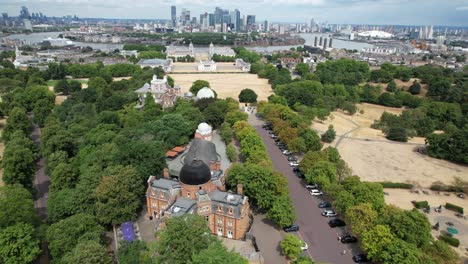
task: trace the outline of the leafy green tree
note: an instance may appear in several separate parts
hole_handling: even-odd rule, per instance
[[[29,134],[31,130],[31,125],[27,116],[26,111],[25,109],[18,107],[14,107],[11,111],[8,118],[5,128],[3,130],[2,136],[6,143],[7,142],[9,141],[12,134],[17,130],[23,131],[24,135],[29,135]]]
[[[349,221],[353,231],[356,234],[362,234],[366,232],[371,228],[372,228],[378,217],[378,213],[373,209],[371,204],[367,203],[364,203],[351,207],[346,210],[346,219]]]
[[[65,78],[65,76],[66,74],[64,65],[60,63],[61,64],[54,63],[50,63],[49,62],[47,71],[50,77],[50,79],[52,79],[56,80]]]
[[[39,222],[39,219],[36,212],[34,208],[34,202],[31,193],[19,184],[14,184],[10,185],[0,186],[0,230],[5,228],[19,223],[23,223],[32,225],[37,226]]]
[[[319,161],[305,174],[305,178],[308,183],[317,183],[321,188],[326,189],[331,184],[336,182],[337,181],[336,172],[336,166],[332,163],[328,161]]]
[[[304,140],[306,147],[306,151],[317,151],[321,150],[322,146],[322,143],[320,142],[320,138],[318,134],[314,131],[310,129],[305,129],[301,135],[300,135]]]
[[[400,210],[392,214],[387,218],[385,222],[391,229],[394,235],[399,238],[405,241],[418,247],[424,247],[428,245],[432,242],[431,230],[431,226],[426,216],[417,210],[413,209],[414,210]]]
[[[431,261],[436,264],[455,264],[459,263],[460,260],[458,255],[448,244],[444,242],[439,240],[435,240],[430,244],[424,247],[422,250],[429,259],[424,263],[429,263],[429,261]]]
[[[336,136],[336,132],[333,127],[333,125],[329,125],[328,129],[327,130],[321,137],[322,141],[329,143],[330,143],[334,140]]]
[[[48,242],[50,252],[53,258],[59,260],[67,253],[72,251],[78,243],[82,242],[90,243],[90,241],[100,242],[103,234],[104,230],[97,222],[93,216],[86,214],[77,214],[53,224],[48,228],[46,237]]]
[[[299,164],[299,167],[302,172],[307,173],[317,162],[322,161],[326,161],[328,160],[327,153],[319,151],[308,151],[304,156],[304,157]]]
[[[54,223],[64,219],[73,215],[78,212],[79,205],[76,200],[76,189],[61,189],[59,190],[55,190],[50,192],[47,203],[47,207],[48,219],[49,222]]]
[[[216,242],[209,245],[208,248],[202,250],[197,254],[192,257],[192,261],[189,263],[196,264],[214,264],[223,263],[242,264],[246,264],[248,263],[247,259],[243,258],[237,253],[233,251],[228,251],[220,242],[216,241]]]
[[[107,252],[105,247],[101,245],[95,241],[80,241],[72,251],[66,254],[63,258],[63,263],[73,263],[94,264],[111,264],[113,263],[112,259]]]
[[[379,258],[382,263],[395,264],[403,263],[406,264],[418,264],[423,262],[420,262],[421,256],[421,252],[412,244],[406,242],[399,239],[395,239],[393,243],[389,244],[380,255]]]
[[[338,83],[348,85],[356,85],[366,80],[369,76],[369,65],[365,62],[359,62],[354,60],[348,59],[341,59],[339,60],[329,60],[323,63],[318,63],[316,73],[320,79],[324,83],[330,83],[334,84]]]
[[[389,82],[386,88],[387,91],[390,92],[395,92],[397,90],[397,86],[395,81],[393,80],[390,82]]]
[[[287,256],[290,259],[294,259],[302,252],[301,248],[303,245],[303,241],[301,240],[296,236],[288,233],[280,243],[281,251],[282,249],[282,254]]]
[[[156,233],[157,238],[156,247],[156,252],[158,253],[157,260],[163,263],[190,263],[192,257],[213,244],[216,238],[209,235],[210,231],[204,218],[198,215],[186,214],[182,216],[170,218],[166,220],[166,228]]]
[[[408,138],[407,132],[405,128],[401,127],[391,127],[386,134],[386,138],[393,141],[407,142]]]
[[[313,264],[315,263],[309,256],[305,255],[299,255],[296,260],[291,263],[294,264]]]
[[[217,128],[224,122],[225,114],[226,116],[227,105],[225,101],[218,100],[211,104],[206,108],[203,110],[203,114],[207,123],[213,126],[213,128]]]
[[[266,216],[281,227],[291,226],[295,221],[297,217],[294,207],[288,195],[283,195],[276,198],[273,203]]]
[[[153,120],[162,115],[162,109],[161,105],[157,104],[156,103],[152,94],[148,92],[146,95],[144,102],[144,107],[143,111],[145,119],[148,120]]]
[[[238,156],[236,148],[231,144],[229,144],[226,148],[226,154],[230,161],[232,162],[236,162],[237,160],[237,156]]]
[[[269,102],[273,104],[287,105],[288,103],[285,97],[273,94],[268,97],[268,102]]]
[[[415,80],[411,86],[409,87],[409,91],[412,95],[416,95],[420,94],[421,88],[421,86],[418,81]]]
[[[46,99],[40,99],[34,104],[33,113],[33,119],[34,123],[35,123],[41,127],[43,127],[46,119],[51,112],[55,105],[48,100]]]
[[[74,187],[78,177],[78,173],[77,168],[70,164],[61,162],[56,165],[52,171],[51,176],[51,187],[50,185],[51,190],[59,190],[67,188],[72,188]]]
[[[127,242],[129,241],[122,240],[119,247],[118,252],[118,257],[119,263],[124,264],[151,264],[151,258],[147,256],[149,252],[148,248],[144,241],[136,240],[132,242]]]
[[[325,190],[329,193],[335,198],[334,205],[336,209],[340,212],[347,212],[348,209],[351,208],[356,205],[356,201],[353,195],[353,194],[346,190],[339,190],[339,191],[335,193],[333,192],[333,188],[337,186],[334,184],[332,184]],[[332,191],[329,190],[331,189]]]
[[[431,98],[438,101],[446,101],[449,94],[449,90],[450,90],[452,85],[449,79],[445,78],[435,78],[429,85],[428,90],[426,95]]]
[[[221,137],[225,143],[225,144],[229,144],[232,140],[233,134],[233,132],[229,123],[224,122],[221,126],[220,129],[220,133]]]
[[[3,263],[19,264],[28,263],[32,263],[37,257],[41,251],[39,245],[39,240],[35,236],[36,232],[33,226],[29,224],[20,223],[7,227],[4,229],[0,230],[0,261]]]
[[[304,63],[298,63],[295,68],[295,70],[299,75],[303,77],[306,74],[311,72],[310,67],[308,64]]]
[[[210,87],[210,85],[208,81],[202,80],[196,80],[192,85],[189,90],[194,96],[196,96],[199,90],[205,87],[211,88]]]
[[[29,141],[20,130],[9,137],[10,141],[6,144],[5,149],[3,154],[4,156],[2,160],[3,174],[3,181],[8,184],[20,184],[31,191],[32,187],[32,180],[34,175],[35,167],[34,160],[35,162],[36,157],[31,147],[30,139]]]
[[[381,256],[382,252],[383,252],[395,242],[395,239],[389,227],[385,225],[375,225],[368,231],[362,234],[361,244],[363,249],[367,252],[368,256],[371,260],[378,261],[382,260]]]
[[[226,122],[230,124],[231,126],[235,123],[239,121],[247,121],[248,117],[248,114],[240,111],[236,109],[235,111],[230,111],[226,114],[225,121]]]
[[[142,184],[138,176],[136,171],[133,167],[129,166],[124,167],[119,165],[114,167],[108,167],[104,173],[105,176],[101,179],[101,181],[95,192],[96,198],[97,219],[102,223],[115,225],[126,221],[135,219],[137,216],[136,211],[140,204],[140,197],[143,193],[144,186]]]
[[[70,92],[70,86],[69,82],[65,79],[60,79],[54,86],[54,92],[57,93],[63,93],[64,95],[68,95]]]

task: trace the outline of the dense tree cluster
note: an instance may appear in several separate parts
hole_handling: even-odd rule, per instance
[[[309,123],[303,116],[298,114],[291,110],[288,106],[275,104],[272,103],[260,102],[258,106],[258,112],[263,116],[265,120],[272,123],[273,130],[278,136],[281,142],[287,145],[289,150],[293,152],[306,152],[310,150],[320,150],[322,146],[319,135],[313,130],[308,127]]]
[[[211,58],[213,61],[218,62],[234,62],[236,59],[236,57],[223,55],[215,54],[213,54]]]
[[[260,60],[261,56],[257,53],[256,52],[247,50],[245,47],[237,47],[232,49],[236,52],[236,58],[240,58],[244,60],[243,61],[250,63],[258,62]]]
[[[257,94],[251,89],[247,88],[242,90],[241,91],[239,95],[239,102],[244,103],[253,103],[257,102]]]
[[[369,76],[369,65],[365,62],[361,62],[349,59],[341,59],[339,60],[330,60],[323,63],[318,64],[316,73],[322,83],[327,84],[333,84],[356,85],[367,80]]]
[[[267,216],[273,221],[282,227],[290,225],[295,222],[296,216],[293,205],[288,195],[287,180],[282,174],[275,172],[272,168],[271,161],[262,140],[254,128],[245,121],[238,121],[233,126],[237,139],[239,140],[241,153],[245,164],[235,164],[228,173],[227,180],[232,189],[239,184],[243,184],[245,194],[250,197],[251,201],[261,209],[267,211]]]

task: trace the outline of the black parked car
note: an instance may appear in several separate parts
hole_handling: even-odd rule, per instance
[[[345,235],[340,238],[340,241],[345,244],[351,243],[355,243],[357,242],[357,238],[354,236],[352,236],[348,234],[349,235]]]
[[[300,172],[299,167],[294,167],[292,168],[293,172],[297,173]]]
[[[328,225],[332,228],[338,227],[342,227],[346,225],[346,224],[343,220],[335,218],[336,219],[331,219],[328,223]]]
[[[288,156],[287,159],[289,161],[297,161],[297,158],[293,156]]]
[[[286,232],[294,232],[299,231],[299,225],[295,224],[292,225],[287,227],[286,226],[283,230]]]
[[[359,263],[369,262],[369,259],[368,259],[366,254],[357,254],[359,255],[354,255],[352,259],[353,259],[354,262]]]
[[[330,202],[324,201],[323,201],[319,203],[318,207],[321,208],[328,208],[332,206]]]

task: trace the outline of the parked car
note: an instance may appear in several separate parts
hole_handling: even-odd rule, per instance
[[[330,208],[332,206],[330,202],[324,201],[323,201],[319,203],[318,207],[321,208]]]
[[[307,184],[304,186],[308,189],[318,189],[318,186],[315,184]]]
[[[305,241],[301,241],[303,242],[303,246],[301,246],[301,250],[307,250],[308,249],[308,245]]]
[[[352,258],[354,262],[359,263],[369,262],[370,261],[367,257],[367,255],[362,253],[363,254],[354,255]]]
[[[285,144],[284,143],[279,141],[279,142],[276,143],[277,146],[285,146]]]
[[[325,210],[321,212],[322,216],[329,217],[333,217],[337,216],[337,213],[334,211],[330,209],[325,209]]]
[[[297,158],[293,156],[288,156],[287,159],[289,161],[296,161],[297,163]]]
[[[274,134],[272,134],[269,136],[273,139],[278,138],[278,136]]]
[[[299,225],[297,224],[293,224],[293,225],[286,227],[285,227],[282,229],[286,232],[294,232],[299,231]]]
[[[286,149],[281,152],[285,155],[289,155],[293,153]]]
[[[296,161],[293,161],[289,162],[289,164],[291,167],[295,167],[299,166],[299,163]]]
[[[299,166],[298,168],[297,166],[292,168],[293,172],[297,174],[298,173],[300,172]]]
[[[323,192],[317,189],[313,189],[311,190],[310,191],[310,195],[315,196],[323,195]]]
[[[297,171],[295,171],[296,176],[300,178],[305,178],[305,177],[304,173],[300,172],[298,168],[299,167],[294,167],[293,170],[294,172],[294,169],[297,169]]]
[[[274,138],[275,143],[276,142],[280,142],[280,139],[278,138]]]
[[[357,242],[357,238],[354,236],[348,234],[346,235],[345,235],[341,237],[340,236],[340,241],[344,244],[352,243],[356,243]]]
[[[328,223],[328,224],[331,228],[340,227],[346,226],[346,224],[343,220],[339,219],[331,219]]]
[[[266,131],[271,135],[274,134],[274,131],[270,130]]]

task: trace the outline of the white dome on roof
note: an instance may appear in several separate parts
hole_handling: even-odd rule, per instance
[[[359,36],[365,37],[382,38],[390,38],[394,36],[393,34],[387,32],[374,30],[370,30],[372,31],[366,31],[358,33]]]
[[[204,122],[199,124],[196,132],[201,134],[202,135],[206,135],[211,134],[212,130],[211,126]]]
[[[199,99],[210,98],[214,98],[215,96],[214,91],[207,87],[205,87],[201,89],[197,92],[197,98]]]

